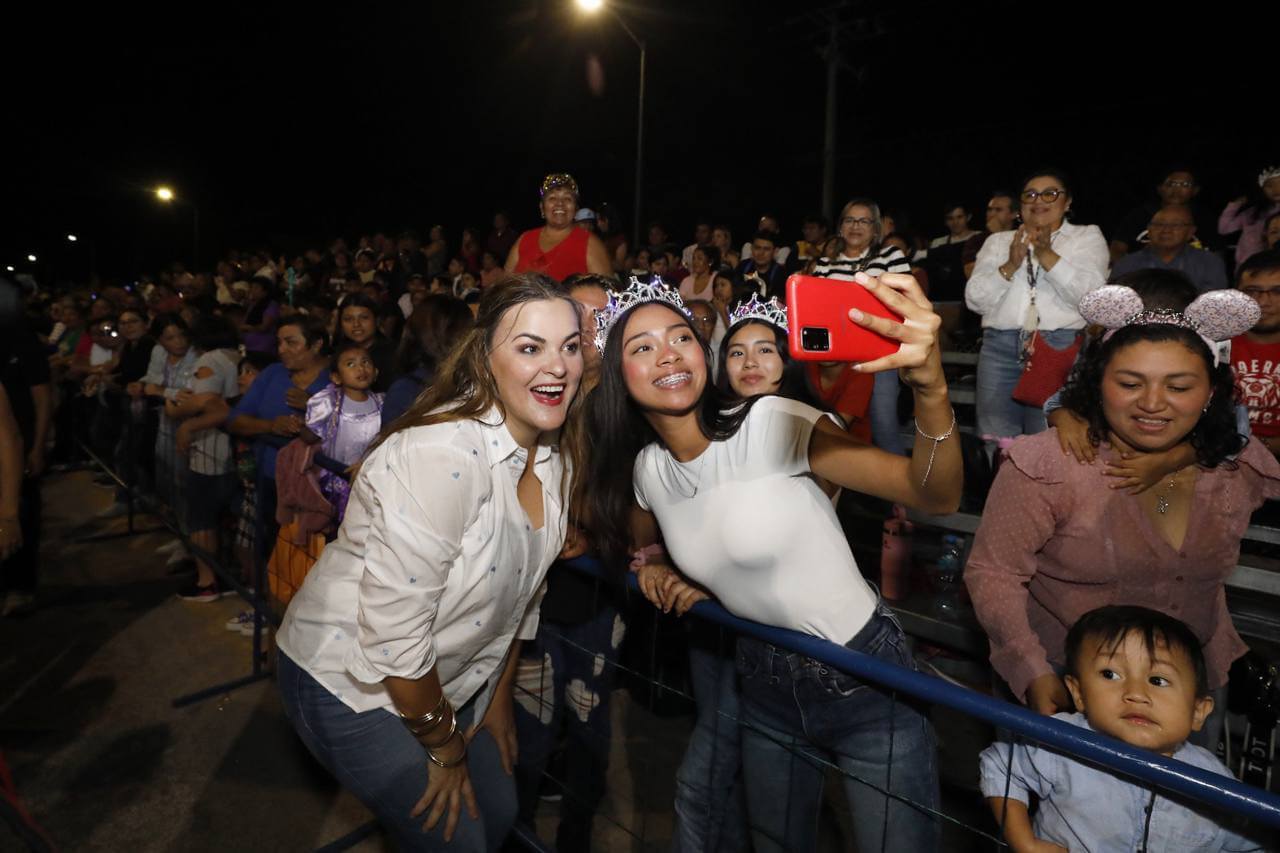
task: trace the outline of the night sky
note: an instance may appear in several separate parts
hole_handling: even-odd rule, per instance
[[[228,246],[290,252],[343,235],[444,223],[454,246],[463,225],[488,226],[494,208],[507,207],[521,227],[535,221],[537,180],[551,169],[575,173],[589,205],[610,200],[631,224],[638,50],[607,13],[586,22],[568,1],[418,5],[400,11],[373,4],[317,12],[317,7],[174,6],[144,19],[113,5],[73,13],[54,6],[10,27],[4,90],[6,144],[0,262],[25,269],[27,252],[37,253],[42,278],[84,278],[92,258],[105,276],[130,277],[191,254],[191,207],[161,207],[146,191],[162,181],[198,207],[203,265]],[[977,3],[854,3],[841,55],[852,70],[841,72],[837,198],[868,193],[930,235],[941,231],[941,205],[952,197],[980,206],[993,186],[1014,186],[1030,167],[1056,163],[1074,177],[1078,221],[1107,224],[1147,197],[1167,162],[1189,162],[1202,172],[1204,206],[1212,209],[1249,190],[1260,167],[1280,161],[1274,130],[1276,15],[1254,6],[1216,4],[1217,17],[1174,13],[1172,5]],[[663,217],[682,243],[699,214],[730,222],[740,238],[763,209],[777,211],[789,238],[820,201],[825,68],[815,49],[826,37],[807,11],[822,3],[629,2],[616,7],[648,45],[645,217]],[[586,69],[595,60],[603,71],[603,88],[593,92]]]

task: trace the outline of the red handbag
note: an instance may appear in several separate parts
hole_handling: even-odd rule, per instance
[[[1028,344],[1024,369],[1011,395],[1016,402],[1041,407],[1050,397],[1064,386],[1081,347],[1081,335],[1077,334],[1072,343],[1064,349],[1054,349],[1036,330]]]

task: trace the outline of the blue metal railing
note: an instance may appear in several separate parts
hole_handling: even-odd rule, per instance
[[[1280,796],[1215,773],[1133,747],[1109,736],[1099,734],[954,684],[945,680],[907,669],[797,631],[769,626],[738,618],[713,601],[701,601],[689,611],[700,618],[817,660],[841,671],[937,705],[950,708],[1133,779],[1275,827],[1280,827]],[[618,582],[597,559],[582,556],[564,565],[608,582]],[[638,591],[635,575],[627,575],[627,586]]]

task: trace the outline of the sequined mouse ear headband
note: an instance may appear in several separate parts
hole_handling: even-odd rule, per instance
[[[1261,311],[1256,301],[1237,290],[1216,290],[1200,295],[1182,312],[1165,309],[1146,310],[1138,293],[1123,285],[1108,285],[1089,293],[1080,301],[1079,312],[1089,323],[1103,326],[1108,330],[1103,339],[1107,339],[1116,331],[1127,326],[1159,324],[1188,329],[1203,339],[1213,354],[1215,368],[1219,358],[1219,343],[1229,340],[1253,327],[1260,320]]]
[[[595,343],[600,353],[604,352],[609,334],[619,317],[635,306],[650,302],[662,302],[675,309],[688,319],[692,319],[678,292],[666,286],[658,276],[654,276],[649,282],[644,282],[636,277],[631,277],[629,286],[623,291],[608,291],[608,300],[606,306],[596,312],[596,330]]]

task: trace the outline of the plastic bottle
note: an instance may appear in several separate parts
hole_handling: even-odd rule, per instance
[[[961,583],[962,579],[964,539],[956,534],[945,534],[942,539],[942,552],[935,565],[936,592],[934,604],[935,612],[940,616],[954,616],[963,606]]]

